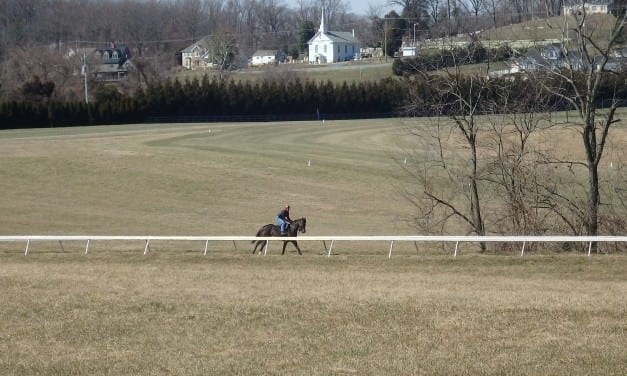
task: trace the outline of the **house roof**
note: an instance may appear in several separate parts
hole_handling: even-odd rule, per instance
[[[185,49],[181,50],[182,53],[189,53],[193,52],[196,48],[200,48],[204,50],[208,49],[209,45],[209,37],[203,37],[203,38],[197,41],[185,48]]]
[[[515,60],[513,64],[525,69],[530,69],[542,71],[565,68],[581,69],[587,65],[579,51],[565,51],[560,43],[555,43],[544,46],[530,49],[525,55]]]
[[[106,52],[109,58],[103,62],[106,64],[116,64],[120,67],[128,60],[132,57],[129,49],[124,45],[113,45],[108,47],[95,49],[95,52],[102,56]],[[117,55],[117,58],[113,58],[114,51]]]
[[[117,52],[119,56],[124,56],[128,58],[130,57],[130,50],[124,45],[113,45],[115,46],[111,46],[103,48],[97,48],[96,51],[101,53],[105,52],[105,51],[110,53],[114,51],[116,51]]]
[[[277,52],[276,50],[258,50],[252,55],[253,57],[258,56],[276,56]]]

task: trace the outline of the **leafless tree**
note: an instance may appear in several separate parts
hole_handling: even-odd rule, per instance
[[[233,35],[225,32],[220,32],[213,35],[210,40],[209,53],[211,61],[215,66],[219,74],[219,79],[224,80],[229,76],[229,72],[237,68],[239,51],[236,40]]]
[[[560,200],[545,187],[554,186],[546,159],[553,160],[552,153],[553,145],[546,141],[548,132],[553,126],[551,119],[551,109],[545,105],[550,102],[550,94],[534,82],[528,80],[520,82],[518,88],[521,92],[514,93],[511,87],[505,86],[497,91],[498,99],[493,102],[494,107],[486,118],[490,126],[487,149],[492,151],[488,170],[483,178],[495,186],[498,197],[502,197],[502,209],[492,211],[491,223],[500,233],[518,235],[541,235],[547,233],[560,233],[559,224],[563,215],[556,203]]]
[[[478,18],[480,13],[482,12],[486,9],[486,5],[485,0],[468,0],[461,2],[462,6],[468,13],[473,15],[476,18]]]
[[[328,23],[329,27],[334,28],[340,27],[344,28],[342,21],[343,16],[345,15],[348,8],[344,0],[313,0],[316,8],[316,20],[320,20],[320,12],[323,8],[324,10],[325,17]]]
[[[468,56],[454,56],[459,61],[453,68],[444,70],[440,75],[430,76],[426,78],[436,89],[436,110],[440,113],[435,124],[428,128],[427,135],[424,129],[417,128],[414,134],[419,138],[434,141],[423,150],[438,150],[434,155],[425,158],[424,169],[418,169],[414,174],[423,190],[418,198],[410,198],[423,212],[419,218],[425,224],[435,225],[444,231],[448,221],[455,219],[469,227],[470,231],[478,235],[486,235],[480,190],[481,177],[479,156],[481,123],[478,119],[479,115],[489,107],[485,96],[490,83],[483,75],[467,75],[461,71],[461,67]],[[421,107],[421,92],[414,96],[411,106]],[[438,169],[446,177],[444,182],[432,175]],[[451,145],[450,139],[457,139],[463,145],[461,149]],[[481,249],[486,250],[485,243],[480,243]],[[442,189],[443,186],[451,189]]]
[[[498,24],[497,19],[497,14],[501,4],[501,0],[486,0],[486,7],[491,17],[494,29],[495,28],[496,28]]]
[[[601,203],[600,176],[599,165],[602,159],[612,126],[619,121],[615,113],[619,105],[617,96],[603,98],[608,107],[602,108],[601,96],[608,94],[601,92],[605,78],[614,74],[610,63],[611,54],[622,34],[627,16],[624,8],[620,9],[609,32],[599,33],[600,24],[594,24],[582,4],[581,13],[563,19],[564,41],[561,46],[565,63],[564,67],[551,67],[547,69],[549,77],[553,77],[561,85],[554,86],[551,79],[544,81],[546,88],[570,105],[577,112],[577,120],[574,124],[579,127],[582,138],[585,160],[577,163],[587,170],[587,203],[584,210],[584,224],[587,235],[596,236],[599,230],[599,211]],[[561,83],[565,84],[569,90],[562,90]]]
[[[425,3],[426,10],[432,23],[437,24],[440,20],[442,15],[443,5],[443,0],[426,0]]]

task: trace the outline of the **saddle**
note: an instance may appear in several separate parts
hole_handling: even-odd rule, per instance
[[[283,236],[287,236],[287,233],[290,228],[291,224],[291,223],[286,222],[285,225],[285,231],[282,233],[280,234]],[[280,231],[280,227],[279,225],[279,229]]]

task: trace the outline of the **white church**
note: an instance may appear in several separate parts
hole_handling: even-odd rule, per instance
[[[354,30],[350,32],[329,31],[325,20],[324,11],[323,9],[322,14],[320,27],[317,33],[308,41],[309,49],[309,64],[332,63],[353,60],[356,54],[360,53],[361,42],[355,38]]]

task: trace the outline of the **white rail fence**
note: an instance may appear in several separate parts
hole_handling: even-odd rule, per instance
[[[0,236],[0,242],[26,242],[24,255],[28,255],[31,242],[58,242],[63,250],[63,241],[86,242],[84,254],[88,254],[91,241],[144,241],[144,256],[150,251],[150,242],[161,241],[193,241],[204,242],[204,254],[206,256],[209,242],[233,242],[234,247],[237,248],[236,241],[267,241],[262,254],[267,255],[268,243],[295,240],[302,242],[311,241],[322,241],[328,257],[331,257],[334,242],[368,241],[389,242],[388,258],[391,258],[395,242],[432,243],[438,242],[455,243],[454,258],[458,255],[459,243],[521,243],[521,250],[520,257],[524,256],[525,246],[529,243],[581,243],[588,244],[588,256],[590,256],[593,243],[627,243],[627,236],[317,236],[283,237],[228,236],[95,236],[77,236],[29,235],[25,236]],[[330,245],[327,249],[326,241],[330,241]]]

